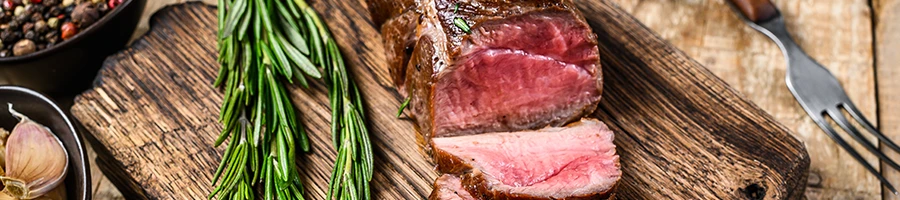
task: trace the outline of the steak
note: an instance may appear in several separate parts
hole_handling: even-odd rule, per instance
[[[570,0],[367,0],[375,24],[381,27],[391,79],[401,95],[409,99],[409,107],[423,143],[437,165],[437,169],[446,174],[436,180],[430,199],[476,200],[509,199],[599,199],[613,197],[615,185],[621,176],[612,133],[601,121],[581,118],[595,110],[602,94],[602,77],[596,36]]]
[[[595,109],[601,95],[602,81],[596,37],[570,0],[368,0],[375,23],[381,25],[392,79],[401,94],[410,98],[410,110],[427,145],[430,138],[532,129],[548,126],[560,126],[579,119]],[[462,21],[472,29],[468,32],[454,21]]]
[[[433,138],[433,156],[439,171],[460,176],[463,187],[480,199],[508,199],[512,198],[569,199],[581,198],[590,199],[606,198],[612,195],[613,188],[621,176],[612,133],[603,123],[596,120],[583,120],[564,127],[550,127],[535,131],[503,132],[464,136]]]

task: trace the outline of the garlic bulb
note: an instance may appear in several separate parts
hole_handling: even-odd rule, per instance
[[[67,194],[66,196],[66,191],[65,184],[61,184],[46,194],[38,197],[32,200],[66,200]],[[20,200],[17,198],[13,197],[8,194],[0,192],[0,200]]]
[[[2,128],[0,128],[0,166],[5,166],[5,161],[6,143],[7,139],[10,133],[6,130]],[[0,175],[4,175],[2,174],[0,174]]]
[[[68,166],[68,158],[67,153],[61,141],[46,127],[31,120],[25,116],[13,110],[12,104],[9,104],[9,112],[20,119],[19,123],[15,126],[6,142],[6,174],[0,178],[5,186],[4,193],[19,199],[33,199],[46,194],[61,184],[64,179]]]

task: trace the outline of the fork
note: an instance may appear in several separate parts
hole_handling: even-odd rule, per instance
[[[849,98],[837,79],[825,68],[805,53],[792,39],[785,26],[783,17],[778,9],[768,0],[727,0],[739,17],[753,28],[771,38],[782,51],[786,58],[787,66],[786,84],[798,102],[821,129],[869,171],[874,175],[892,192],[897,195],[897,191],[891,183],[884,177],[838,134],[825,117],[829,117],[852,137],[867,149],[893,168],[900,170],[900,165],[885,155],[871,142],[842,114],[844,110],[863,127],[891,149],[900,152],[900,146],[889,139],[873,126],[862,114]]]

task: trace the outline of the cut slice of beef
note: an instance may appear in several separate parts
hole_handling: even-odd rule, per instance
[[[462,186],[461,179],[453,175],[445,174],[440,177],[436,179],[434,185],[434,189],[428,199],[431,200],[477,200]]]
[[[503,132],[464,136],[433,138],[433,155],[439,171],[460,176],[463,187],[477,198],[482,199],[568,199],[584,198],[589,199],[607,198],[612,195],[612,191],[621,175],[612,132],[603,123],[596,120],[583,120],[564,127],[552,127],[535,131]]]
[[[393,81],[402,95],[411,97],[410,108],[426,143],[430,138],[531,129],[548,126],[560,126],[576,120],[595,109],[601,95],[601,74],[596,37],[570,0],[368,0],[376,24],[380,26],[385,40],[387,57]],[[461,21],[472,29],[466,33],[455,21]]]

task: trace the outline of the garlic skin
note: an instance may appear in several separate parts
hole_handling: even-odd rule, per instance
[[[4,193],[19,199],[33,199],[46,194],[59,186],[64,179],[68,169],[68,155],[61,141],[46,127],[31,120],[12,109],[11,103],[8,111],[21,120],[12,131],[6,143],[6,174],[0,178],[5,186]]]

